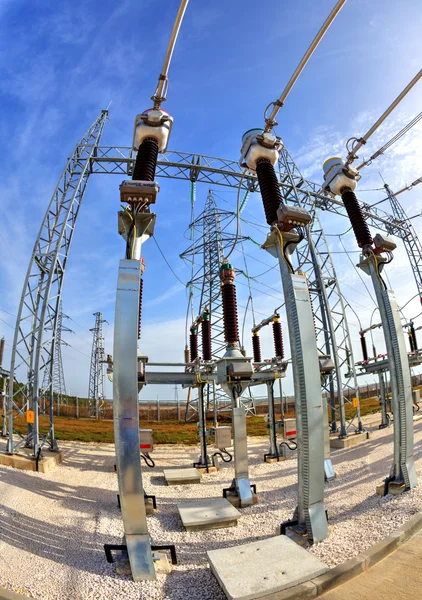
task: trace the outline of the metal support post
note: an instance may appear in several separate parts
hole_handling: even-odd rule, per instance
[[[387,404],[386,391],[384,378],[384,374],[382,371],[378,373],[379,379],[380,398],[381,404],[381,415],[382,417],[380,426],[379,424],[379,429],[385,428],[390,425],[390,421],[387,410]]]
[[[79,418],[79,399],[77,395],[75,400],[76,402],[76,418]]]
[[[324,467],[325,479],[327,482],[331,481],[335,479],[335,473],[334,468],[332,464],[330,453],[330,433],[328,421],[328,405],[327,398],[323,397],[323,404],[324,416],[323,414],[324,422]]]
[[[372,253],[367,258],[362,260],[359,266],[371,277],[379,308],[387,351],[392,399],[392,406],[394,417],[394,459],[389,478],[389,484],[398,487],[404,486],[404,490],[413,489],[417,484],[417,479],[414,462],[413,413],[412,391],[410,371],[405,339],[396,298],[392,291],[386,289],[380,275],[385,259]]]
[[[276,426],[275,412],[274,391],[274,381],[269,380],[271,381],[267,381],[268,410],[268,414],[269,434],[270,442],[269,453],[265,457],[274,458],[278,458],[279,454],[277,445]]]
[[[138,351],[137,353],[141,265],[140,260],[120,260],[117,290],[114,332],[113,369],[114,425],[116,455],[116,462],[122,517],[131,570],[134,581],[155,580],[156,577],[147,525],[140,457],[138,390]]]
[[[328,536],[328,528],[324,503],[324,443],[323,404],[321,390],[319,362],[316,343],[312,309],[309,291],[305,276],[292,274],[286,261],[286,252],[283,248],[281,233],[273,230],[268,237],[263,247],[279,260],[289,331],[295,394],[295,401],[298,447],[298,497],[297,518],[299,530],[306,533],[313,542],[321,541]]]
[[[198,388],[198,431],[200,442],[200,454],[199,461],[193,465],[198,468],[208,468],[211,462],[208,456],[207,449],[207,436],[206,415],[206,411],[204,395],[204,384],[199,384],[197,390]]]
[[[6,386],[6,375],[3,375],[3,381],[2,402],[2,434],[1,432],[2,437],[6,437],[7,435],[7,407]]]
[[[235,468],[235,478],[231,486],[235,487],[240,499],[241,507],[252,505],[253,499],[248,467],[247,437],[246,418],[246,412],[240,401],[241,388],[234,386],[233,389],[233,410],[232,408],[234,456]]]

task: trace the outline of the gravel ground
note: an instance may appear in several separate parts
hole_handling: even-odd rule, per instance
[[[148,517],[149,529],[154,544],[175,543],[179,562],[169,576],[158,575],[158,582],[134,583],[129,577],[116,575],[114,565],[107,564],[103,551],[103,543],[120,543],[123,532],[120,514],[116,504],[117,480],[114,471],[114,445],[103,444],[61,443],[66,460],[60,467],[45,475],[0,466],[1,495],[0,518],[0,586],[40,600],[157,600],[224,600],[224,596],[207,565],[205,551],[267,538],[275,534],[280,523],[292,516],[296,501],[296,461],[292,452],[282,464],[264,464],[262,457],[268,446],[266,438],[252,438],[249,445],[250,479],[257,485],[259,504],[242,510],[242,516],[235,528],[185,533],[179,520],[176,503],[181,500],[221,496],[222,488],[230,485],[234,468],[225,466],[217,473],[204,476],[200,485],[166,487],[162,471],[163,466],[189,466],[198,457],[196,448],[179,446],[158,446],[153,454],[157,465],[153,470],[144,468],[144,482],[147,493],[156,495],[159,509],[156,515]],[[373,434],[366,444],[354,448],[334,451],[332,457],[337,479],[326,486],[326,505],[329,515],[330,537],[309,550],[331,567],[356,555],[394,530],[422,508],[422,486],[399,497],[375,495],[375,485],[388,474],[392,459],[392,429],[376,430],[380,418],[377,414],[366,420]],[[415,423],[415,455],[418,474],[422,480],[422,420]],[[1,440],[0,451],[5,449]]]

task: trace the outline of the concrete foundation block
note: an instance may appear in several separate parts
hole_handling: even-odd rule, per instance
[[[30,456],[30,451],[26,454],[15,454],[11,455],[5,454],[0,454],[0,465],[9,466],[18,469],[36,471],[36,460]],[[63,461],[63,454],[60,450],[59,452],[49,452],[45,454],[43,458],[38,461],[38,472],[42,473],[46,473],[54,469],[57,465]]]
[[[358,556],[347,561],[331,569],[324,574],[312,579],[312,581],[316,586],[318,595],[338,585],[347,581],[365,570],[366,560]]]
[[[195,501],[179,503],[177,506],[183,525],[187,531],[195,531],[230,527],[236,526],[241,514],[237,509],[233,507],[227,499],[223,498],[212,498]]]
[[[145,499],[145,501],[146,515],[149,516],[153,515],[155,512],[154,505],[153,507],[153,502],[151,498],[147,498],[149,499]]]
[[[286,457],[281,457],[281,456],[277,458],[268,457],[268,456],[264,459],[266,463],[271,464],[279,462],[286,460]]]
[[[164,476],[168,485],[180,485],[195,484],[200,482],[202,476],[200,472],[195,468],[191,467],[192,468],[172,469],[163,469]]]
[[[351,434],[347,437],[343,439],[339,439],[338,437],[330,437],[330,448],[335,449],[342,449],[347,448],[364,443],[370,438],[370,432],[361,432],[363,433]]]
[[[214,473],[218,472],[219,469],[217,467],[213,466],[209,466],[207,471],[206,467],[198,467],[196,468],[199,473],[201,474]]]
[[[320,560],[284,536],[277,536],[265,540],[223,549],[209,551],[207,555],[212,570],[229,600],[252,600],[273,598],[279,600],[291,600],[316,596],[317,592],[316,585],[307,581],[326,572],[328,568]],[[304,582],[308,583],[301,589],[297,589],[298,585]]]
[[[155,569],[156,573],[162,573],[169,574],[172,570],[172,565],[170,562],[166,553],[161,551],[152,551],[152,555]]]
[[[227,493],[227,494],[226,498],[234,508],[242,508],[241,505],[239,496],[235,494],[231,493]],[[254,493],[252,493],[252,503],[256,505],[259,501],[258,495]]]

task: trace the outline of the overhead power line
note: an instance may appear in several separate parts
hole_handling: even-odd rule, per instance
[[[421,112],[385,144],[378,150],[368,159],[358,166],[357,171],[368,165],[374,160],[385,152],[389,148],[395,143],[403,136],[415,125],[419,122],[422,117],[422,112]]]
[[[346,146],[348,153],[347,160],[347,164],[351,164],[357,157],[357,153],[372,135],[391,113],[398,105],[419,80],[422,76],[422,68],[411,81],[384,112],[381,116],[371,127],[366,133],[365,135],[359,138],[353,137],[347,141]],[[353,142],[351,149],[348,147],[350,142]]]

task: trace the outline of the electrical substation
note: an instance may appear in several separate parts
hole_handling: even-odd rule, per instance
[[[420,93],[422,69],[394,99],[383,96],[384,109],[364,135],[359,131],[322,163],[318,182],[307,180],[283,142],[282,108],[291,98],[296,83],[347,0],[338,1],[315,36],[278,99],[263,107],[263,122],[252,121],[247,132],[238,131],[239,156],[228,159],[172,149],[172,133],[178,126],[178,115],[171,113],[171,60],[183,31],[183,20],[193,1],[181,0],[151,103],[146,89],[125,146],[103,145],[102,137],[112,109],[104,109],[75,146],[49,204],[35,242],[18,307],[9,367],[3,359],[4,342],[0,341],[2,431],[0,468],[5,484],[34,492],[29,516],[24,519],[17,504],[5,508],[5,544],[20,534],[16,548],[36,555],[47,578],[53,578],[54,552],[82,587],[38,592],[36,568],[28,572],[28,588],[8,574],[11,590],[46,598],[121,598],[218,599],[299,598],[320,595],[342,582],[339,569],[354,560],[354,576],[373,564],[369,549],[389,534],[403,542],[410,534],[395,532],[422,509],[418,483],[421,467],[420,393],[414,369],[422,363],[417,318],[400,306],[388,279],[389,266],[398,254],[416,288],[414,297],[422,301],[422,248],[415,219],[407,215],[398,197],[422,182],[415,177],[412,184],[394,192],[385,181],[372,205],[359,197],[366,168],[409,132],[422,118],[421,112],[365,160],[364,146],[409,94]],[[116,268],[114,321],[112,347],[107,347],[103,327],[110,326],[99,303],[89,330],[92,342],[86,419],[101,423],[111,402],[115,444],[62,441],[54,426],[68,402],[61,349],[73,333],[62,297],[71,244],[89,180],[101,175],[114,190],[121,255]],[[190,272],[186,285],[185,327],[180,329],[180,354],[172,362],[152,353],[142,337],[146,318],[143,297],[148,284],[148,252],[165,205],[170,216],[175,207],[160,186],[162,178],[184,181],[191,209],[185,216],[186,249],[163,257],[169,267],[179,259]],[[179,424],[196,426],[196,446],[156,444],[154,429],[139,419],[143,393],[153,385],[175,391]],[[344,276],[338,273],[332,236],[341,241],[344,234],[324,225],[327,214],[354,236],[356,247],[347,254],[351,270],[373,296],[375,305],[370,322],[358,317],[358,331],[350,328],[351,305],[342,292]],[[271,275],[271,309],[256,289],[260,278],[251,276],[250,247],[258,248]],[[363,414],[365,384],[375,379],[378,411]],[[266,424],[266,437],[252,438],[247,427],[259,415]],[[59,501],[65,503],[84,535],[74,534],[67,517],[60,518]],[[67,560],[61,538],[79,547],[83,560]],[[256,199],[253,209],[254,240],[245,230],[247,202]],[[43,526],[44,497],[55,502],[48,515],[55,527]],[[83,485],[73,485],[71,476],[77,470],[86,471]],[[382,331],[384,347],[376,351],[373,332]],[[259,411],[261,394],[265,399],[265,417]],[[112,382],[112,398],[107,398],[106,381]],[[258,39],[247,42],[259,49]]]

